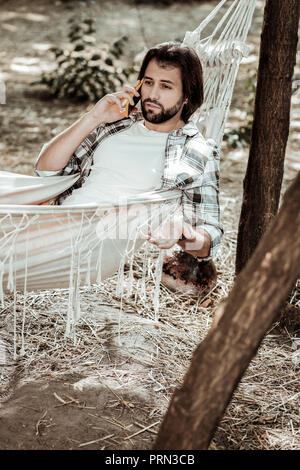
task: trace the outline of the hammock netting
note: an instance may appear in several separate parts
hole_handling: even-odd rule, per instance
[[[79,286],[101,282],[118,271],[118,293],[122,294],[124,267],[126,261],[132,266],[135,251],[145,242],[145,234],[149,227],[157,227],[162,220],[167,220],[180,210],[182,190],[173,189],[148,192],[116,204],[63,206],[51,205],[50,201],[75,183],[80,175],[41,177],[19,175],[7,172],[0,172],[0,299],[4,307],[5,291],[16,293],[37,290],[67,287],[69,291],[69,308],[66,335],[70,334],[80,315]],[[205,137],[215,139],[217,146],[221,145],[235,82],[241,60],[248,55],[246,40],[255,8],[255,0],[222,0],[195,31],[186,33],[183,43],[195,49],[202,63],[204,76],[204,103],[193,119]],[[164,250],[160,250],[157,262],[154,302],[155,312],[158,312],[158,295]],[[226,3],[228,7],[210,35],[204,36],[208,25],[214,24],[214,20]],[[119,234],[125,228],[127,233]]]

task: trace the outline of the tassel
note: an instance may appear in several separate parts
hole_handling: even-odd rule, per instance
[[[27,285],[28,265],[28,251],[29,233],[27,229],[26,234],[26,240],[25,259],[24,286],[23,313],[22,321],[21,340],[21,344],[20,355],[23,356],[25,355],[25,349],[24,334],[25,324],[26,310],[27,290]]]
[[[158,319],[159,307],[159,302],[160,286],[162,274],[162,269],[165,251],[164,249],[160,250],[159,255],[157,261],[155,272],[155,285],[154,289],[153,302],[155,316],[155,320],[157,323]]]

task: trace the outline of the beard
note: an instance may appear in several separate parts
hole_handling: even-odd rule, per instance
[[[177,114],[181,107],[184,99],[185,98],[181,97],[176,104],[169,108],[165,109],[162,104],[149,98],[144,100],[141,104],[141,108],[144,119],[152,123],[159,124],[167,121],[174,117]],[[146,110],[145,105],[147,103],[152,103],[155,105],[160,107],[161,111],[157,113],[153,112],[153,110]]]

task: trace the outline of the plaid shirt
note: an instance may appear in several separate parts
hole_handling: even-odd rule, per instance
[[[181,128],[170,132],[168,136],[165,151],[165,158],[161,189],[168,189],[180,188],[182,192],[182,200],[184,220],[194,226],[201,226],[209,233],[211,240],[211,246],[210,257],[214,256],[219,247],[223,231],[220,221],[219,196],[219,150],[212,138],[206,141],[195,125],[190,121]],[[40,154],[35,164],[35,171],[39,176],[68,175],[80,172],[81,176],[73,186],[59,196],[59,203],[75,189],[82,186],[89,174],[92,166],[94,153],[99,144],[107,137],[127,129],[135,122],[143,119],[141,112],[137,112],[124,119],[114,123],[101,125],[94,129],[79,146],[71,157],[66,167],[58,171],[41,171],[36,169]]]

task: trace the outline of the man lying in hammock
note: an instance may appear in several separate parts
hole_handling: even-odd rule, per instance
[[[168,249],[177,244],[183,249],[165,262],[163,282],[172,288],[199,288],[215,279],[215,269],[211,259],[218,249],[223,231],[221,226],[218,195],[219,157],[214,141],[205,139],[190,119],[191,115],[200,107],[203,101],[203,77],[201,64],[197,55],[193,50],[178,43],[163,43],[152,48],[146,53],[139,72],[137,85],[143,82],[138,92],[134,87],[127,86],[121,91],[104,96],[93,108],[44,146],[38,158],[35,168],[38,175],[65,175],[80,172],[80,177],[75,186],[61,195],[59,199],[59,204],[78,204],[108,200],[117,188],[127,194],[139,193],[161,188],[182,188],[182,220],[174,219],[163,224],[153,233],[149,233],[149,241],[162,249]],[[134,110],[127,118],[124,107],[127,101],[134,107],[134,98],[140,98],[141,111]],[[171,230],[173,234],[172,239],[168,235]]]

